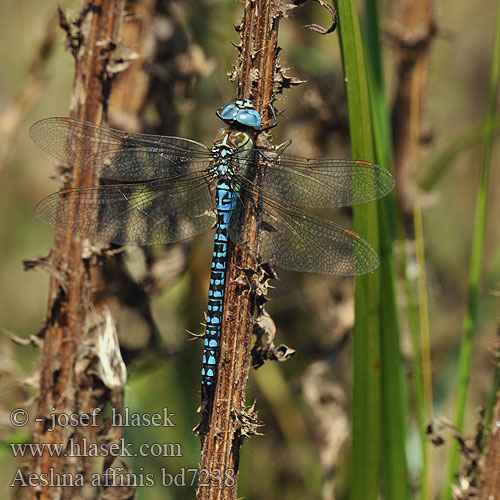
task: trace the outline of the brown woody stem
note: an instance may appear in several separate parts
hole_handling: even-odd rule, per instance
[[[197,494],[198,500],[236,499],[240,449],[244,435],[250,433],[255,417],[245,404],[245,393],[251,361],[251,344],[254,315],[255,294],[245,282],[244,270],[255,269],[256,265],[253,249],[257,246],[259,226],[258,214],[255,210],[259,200],[253,200],[245,205],[246,221],[243,238],[248,244],[247,248],[230,246],[229,261],[226,279],[226,286],[217,383],[212,400],[207,406],[200,429],[202,452],[200,464],[200,481]],[[239,81],[238,96],[250,99],[263,118],[264,125],[271,117],[269,104],[274,96],[278,51],[277,38],[279,21],[283,11],[281,4],[271,0],[247,0],[241,25],[238,29],[241,35],[240,55],[237,62],[235,75]],[[262,170],[257,165],[254,182],[259,186],[262,176]],[[258,145],[266,145],[266,134],[261,134],[257,139]]]
[[[92,330],[91,275],[91,261],[84,258],[83,242],[72,234],[57,232],[52,257],[52,266],[59,271],[58,275],[64,277],[65,284],[53,276],[50,283],[48,305],[43,334],[43,348],[41,358],[40,391],[34,433],[34,443],[61,443],[67,447],[70,442],[81,444],[84,439],[89,443],[96,443],[100,427],[87,426],[75,427],[58,425],[51,429],[51,415],[82,415],[102,406],[109,396],[106,387],[85,369],[82,351],[88,343],[88,334]],[[77,118],[99,123],[103,115],[111,78],[108,72],[110,58],[118,44],[125,0],[94,0],[86,2],[77,24],[77,37],[74,32],[68,41],[76,60],[76,70],[70,115]],[[47,452],[39,456],[34,456],[29,468],[34,474],[60,474],[83,475],[88,485],[93,458],[83,455],[70,457],[51,455]],[[84,498],[88,493],[81,492],[80,488],[48,486],[30,488],[30,498],[39,500]],[[71,179],[65,187],[80,187],[92,185],[98,181],[91,172],[73,168],[71,172]],[[117,392],[112,402],[119,405],[121,391]],[[61,25],[69,30],[70,26],[62,16]],[[75,215],[85,207],[74,205]]]

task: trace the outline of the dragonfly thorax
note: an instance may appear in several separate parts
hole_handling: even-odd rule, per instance
[[[213,165],[212,169],[214,177],[231,179],[234,174],[235,161],[240,153],[250,150],[254,142],[251,135],[245,132],[226,129],[222,129],[216,137],[211,150],[213,161]]]

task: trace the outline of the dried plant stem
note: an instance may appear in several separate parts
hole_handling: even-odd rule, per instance
[[[52,257],[53,268],[59,271],[57,277],[53,276],[50,283],[48,306],[43,333],[43,345],[41,361],[40,389],[34,438],[34,443],[61,443],[66,446],[71,441],[78,443],[85,438],[88,443],[95,443],[100,427],[83,427],[57,426],[50,431],[50,414],[83,415],[102,405],[108,397],[108,392],[101,382],[79,366],[82,361],[82,347],[88,342],[86,336],[92,327],[90,291],[91,287],[91,260],[85,257],[83,243],[72,234],[57,232]],[[111,80],[109,69],[113,51],[118,45],[125,0],[95,0],[87,2],[76,24],[76,33],[71,31],[69,24],[63,18],[61,23],[68,31],[69,43],[75,57],[76,70],[71,109],[71,116],[99,123],[102,118]],[[37,474],[61,473],[82,474],[87,480],[92,464],[89,456],[53,456],[46,453],[34,457],[30,469]],[[30,489],[30,498],[39,500],[84,498],[85,494],[78,488],[49,486]],[[92,185],[97,181],[92,173],[75,168],[71,172],[71,179],[65,187],[78,187]],[[84,207],[75,206],[75,214]]]
[[[227,277],[217,386],[201,425],[202,453],[200,465],[200,481],[197,494],[199,500],[236,499],[240,449],[244,436],[252,433],[256,418],[245,406],[245,390],[250,368],[251,348],[255,295],[242,277],[242,270],[255,269],[256,263],[247,248],[231,247]],[[242,23],[240,27],[241,35],[240,55],[236,67],[236,76],[239,81],[239,97],[250,98],[266,122],[269,117],[269,107],[273,94],[278,52],[277,39],[279,19],[282,15],[276,3],[271,0],[247,0]],[[244,227],[249,248],[256,248],[259,224],[251,203],[246,203],[248,222]],[[262,173],[257,169],[255,182],[259,183]],[[262,145],[266,142],[262,133],[257,144]]]
[[[497,422],[500,422],[500,392],[496,392],[497,400],[493,413],[493,417],[490,424],[487,447],[484,459],[484,464],[481,470],[480,487],[480,491],[479,500],[489,500],[495,497],[500,490],[500,427]]]

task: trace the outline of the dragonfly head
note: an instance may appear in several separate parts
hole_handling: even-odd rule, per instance
[[[237,99],[222,107],[216,112],[217,116],[228,124],[239,124],[253,129],[259,131],[262,126],[262,119],[260,115],[254,107],[250,100],[246,99]]]

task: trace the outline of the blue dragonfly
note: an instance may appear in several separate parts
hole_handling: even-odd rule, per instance
[[[211,148],[189,139],[165,136],[127,133],[71,118],[59,117],[44,119],[34,124],[29,133],[40,147],[65,165],[76,165],[108,181],[100,186],[64,189],[43,199],[36,207],[36,214],[43,222],[79,237],[131,245],[165,244],[186,239],[215,227],[214,245],[206,322],[202,371],[202,394],[206,394],[215,385],[223,309],[229,238],[237,245],[244,245],[242,228],[246,222],[242,199],[249,196],[260,212],[260,227],[256,255],[260,261],[267,261],[285,269],[332,275],[352,276],[370,273],[378,267],[378,255],[362,237],[332,221],[304,212],[302,208],[335,208],[370,202],[388,194],[394,188],[394,179],[387,170],[367,161],[340,159],[310,159],[253,148],[256,134],[275,125],[276,121],[264,128],[260,115],[248,99],[237,99],[217,110],[216,115],[227,124],[217,135]],[[263,180],[258,186],[251,173],[256,161],[263,163]]]

